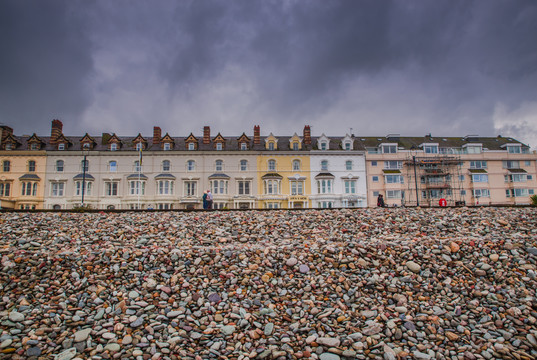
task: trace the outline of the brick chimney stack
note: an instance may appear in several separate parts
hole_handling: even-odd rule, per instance
[[[303,136],[303,143],[307,145],[311,145],[311,132],[309,124],[304,127]]]
[[[154,126],[153,139],[153,144],[159,144],[162,137],[161,134],[161,128],[156,126]]]
[[[56,119],[54,119],[53,121],[52,119],[51,130],[51,135],[50,142],[53,146],[55,144],[58,139],[62,134],[63,125],[61,121]]]
[[[209,126],[205,126],[204,128],[203,143],[204,144],[210,144],[211,141],[210,136],[210,128]]]
[[[260,127],[261,126],[257,125],[255,126],[254,127],[254,138],[253,143],[257,145],[261,144],[260,143]]]

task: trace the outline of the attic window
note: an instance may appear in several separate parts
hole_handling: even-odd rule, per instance
[[[274,141],[273,143],[272,141],[268,143],[268,149],[270,150],[274,150]]]
[[[110,146],[110,151],[117,151],[117,145],[116,143],[112,143]]]
[[[347,150],[351,150],[351,143],[349,142],[345,142],[344,145],[344,149]]]
[[[58,150],[65,150],[65,144],[63,143],[59,143],[58,146]]]
[[[222,143],[216,143],[216,150],[221,151],[223,148]]]
[[[195,144],[191,142],[191,143],[188,144],[188,150],[195,150]]]
[[[163,150],[168,151],[170,150],[170,143],[167,143],[167,142],[163,144]]]
[[[136,145],[136,150],[139,151],[143,149],[143,144],[140,142],[139,141]]]
[[[321,150],[326,150],[327,148],[327,143],[325,142],[321,142]]]
[[[88,143],[84,143],[83,146],[84,149],[89,149],[90,148],[90,144]]]
[[[242,144],[241,142],[240,149],[243,150],[247,150],[247,145],[244,141]]]
[[[37,143],[33,143],[30,145],[30,149],[33,150],[38,150],[38,148],[39,148]]]

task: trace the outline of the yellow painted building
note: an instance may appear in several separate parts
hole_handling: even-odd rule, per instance
[[[277,138],[271,134],[265,140],[265,148],[266,152],[261,153],[257,159],[257,176],[259,196],[258,208],[306,208],[311,206],[309,195],[311,194],[310,175],[310,162],[308,152],[301,153],[302,147],[302,139],[295,134],[293,137]]]
[[[0,153],[0,204],[1,208],[18,209],[43,209],[45,189],[46,152],[42,150],[15,151],[7,150],[2,150]]]

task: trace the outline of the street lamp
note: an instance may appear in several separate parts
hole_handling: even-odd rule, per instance
[[[416,195],[416,206],[419,207],[419,202],[418,183],[417,179],[416,160],[416,151],[414,147],[412,147],[411,150],[412,157],[414,170],[415,183]]]
[[[84,205],[84,200],[86,184],[85,183],[87,167],[87,156],[89,153],[89,149],[85,148],[82,150],[83,156],[84,154],[83,161],[83,166],[82,189],[81,202],[82,208]]]

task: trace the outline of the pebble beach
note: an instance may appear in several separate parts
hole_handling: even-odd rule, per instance
[[[537,359],[537,210],[533,208],[392,208],[379,209],[177,212],[76,213],[0,213],[0,359],[167,359],[469,359]]]

